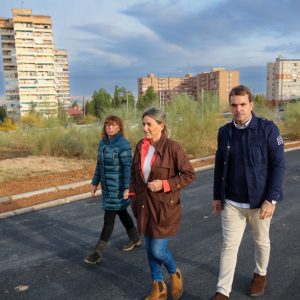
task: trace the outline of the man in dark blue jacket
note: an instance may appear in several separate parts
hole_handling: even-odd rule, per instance
[[[285,167],[284,150],[284,144],[278,128],[273,122],[258,117],[252,112],[253,102],[251,91],[245,86],[241,85],[232,89],[229,95],[229,102],[233,116],[233,121],[225,125],[219,129],[215,165],[213,213],[222,215],[222,234],[223,238],[220,262],[220,269],[216,293],[211,299],[218,300],[229,299],[236,265],[238,251],[247,222],[251,225],[252,233],[255,246],[255,264],[254,275],[250,287],[249,295],[253,297],[264,295],[266,283],[266,275],[270,252],[270,243],[269,232],[270,224],[277,202],[282,200],[282,185]]]

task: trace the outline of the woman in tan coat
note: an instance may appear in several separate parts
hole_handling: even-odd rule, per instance
[[[194,170],[182,148],[178,143],[168,138],[167,133],[165,113],[161,110],[156,108],[151,108],[142,115],[143,129],[146,137],[137,144],[133,158],[131,176],[130,193],[132,209],[137,221],[139,233],[144,235],[146,249],[153,282],[152,292],[145,300],[167,299],[167,288],[163,280],[162,265],[165,266],[171,278],[171,291],[172,299],[176,300],[181,298],[183,291],[183,283],[181,271],[177,268],[175,260],[168,247],[168,241],[171,236],[175,236],[179,229],[181,217],[180,189],[192,182],[195,178]]]

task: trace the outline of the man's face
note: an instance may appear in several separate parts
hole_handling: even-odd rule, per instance
[[[245,123],[251,118],[251,114],[253,106],[253,102],[249,102],[249,95],[247,94],[245,95],[238,95],[232,96],[230,97],[230,101],[231,111],[236,123],[240,125],[244,124]]]

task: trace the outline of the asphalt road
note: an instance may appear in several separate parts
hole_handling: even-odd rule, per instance
[[[144,249],[140,248],[128,253],[121,252],[120,248],[127,240],[124,230],[117,219],[114,233],[101,265],[89,266],[83,263],[83,258],[89,253],[97,239],[103,220],[103,212],[98,201],[90,199],[69,204],[0,220],[0,299],[28,299],[32,300],[61,299],[65,300],[84,299],[142,299],[150,292],[151,280]],[[213,170],[198,172],[198,180],[182,192],[183,216],[181,230],[177,237],[170,241],[170,246],[183,273],[185,290],[183,299],[209,299],[214,293],[218,274],[219,254],[221,241],[220,218],[211,215],[211,203]],[[287,170],[285,180],[285,201],[278,204],[276,214],[272,221],[271,230],[272,249],[268,277],[268,285],[266,293],[261,299],[279,300],[300,299],[300,223],[299,219],[300,205],[300,150],[286,153],[287,161]],[[246,295],[254,266],[252,238],[248,228],[244,236],[240,250],[231,299],[250,299]],[[165,277],[169,283],[167,273]]]

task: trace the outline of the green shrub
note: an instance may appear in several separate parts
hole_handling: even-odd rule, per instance
[[[39,115],[36,113],[27,113],[21,118],[21,122],[24,127],[35,127],[42,128],[43,126],[43,118]]]
[[[294,139],[299,139],[300,137],[300,102],[295,102],[297,103],[289,103],[286,107],[286,108],[283,121],[283,130],[284,134],[287,138]]]
[[[16,125],[11,118],[5,117],[3,122],[0,125],[0,131],[8,131],[15,130],[17,126]]]
[[[55,118],[42,119],[42,128],[31,126],[19,127],[14,131],[4,132],[0,132],[0,148],[24,150],[32,153],[36,155],[42,155],[72,157],[96,160],[98,145],[101,136],[103,125],[102,120],[87,117],[83,120],[87,123],[95,121],[95,123],[81,126],[74,124],[68,124],[64,126]],[[165,105],[165,109],[167,117],[167,125],[171,137],[182,145],[190,157],[205,156],[214,154],[217,140],[218,128],[232,119],[230,118],[225,119],[218,103],[218,99],[213,94],[205,94],[203,98],[197,101],[187,95],[177,95],[170,104]],[[125,132],[125,136],[129,141],[132,146],[133,150],[138,141],[144,137],[141,118],[143,111],[135,110],[130,106],[128,112],[126,105],[122,105],[116,109],[108,110],[104,116],[111,114],[117,115],[124,120]],[[290,138],[300,138],[300,103],[289,104],[285,113],[285,117],[283,121],[277,122],[284,135]],[[276,116],[272,110],[258,102],[253,109],[261,116],[269,118]]]
[[[187,95],[178,95],[170,105],[166,106],[167,124],[172,138],[179,142],[190,156],[207,155],[211,154],[215,148],[218,129],[224,121],[220,116],[221,116],[218,105],[216,103],[216,99],[213,95],[207,94],[204,97],[203,101],[195,101]]]

